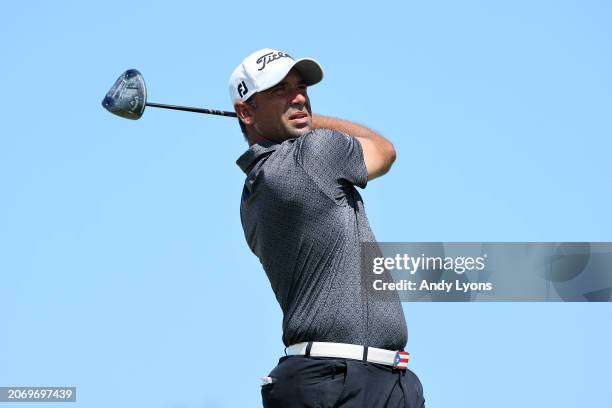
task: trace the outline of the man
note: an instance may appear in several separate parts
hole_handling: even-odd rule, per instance
[[[407,368],[407,353],[402,352],[407,340],[406,324],[399,298],[394,292],[389,299],[373,299],[361,286],[360,259],[360,242],[375,242],[356,186],[364,188],[369,181],[385,174],[395,160],[395,150],[390,142],[371,130],[353,123],[312,114],[307,87],[322,81],[323,72],[319,64],[311,59],[295,60],[286,53],[271,49],[263,49],[250,55],[234,70],[229,81],[230,95],[249,148],[236,162],[246,174],[241,204],[241,220],[247,242],[262,264],[283,312],[283,339],[287,354],[263,381],[262,398],[265,407],[424,407],[421,384],[416,376]]]

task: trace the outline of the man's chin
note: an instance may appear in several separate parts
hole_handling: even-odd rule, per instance
[[[308,125],[300,126],[293,126],[289,129],[289,133],[295,138],[300,137],[304,135],[312,130],[312,128],[309,123]]]

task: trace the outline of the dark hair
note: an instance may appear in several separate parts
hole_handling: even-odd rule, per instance
[[[245,125],[241,120],[239,117],[238,120],[241,130],[246,141],[248,141],[248,139],[247,130]],[[243,102],[249,105],[254,109],[257,107],[252,94],[252,96],[247,99],[247,100]]]

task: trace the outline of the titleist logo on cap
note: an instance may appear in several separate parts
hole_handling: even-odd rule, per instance
[[[288,58],[293,59],[290,55],[284,52],[278,51],[280,52],[271,52],[263,55],[259,57],[255,62],[262,65],[258,68],[258,72],[264,69],[267,65],[269,63],[281,58]]]

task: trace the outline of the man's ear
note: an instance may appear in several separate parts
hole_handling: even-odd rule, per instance
[[[236,102],[234,105],[235,110],[239,119],[246,125],[252,125],[254,121],[253,114],[253,108],[249,105],[245,103],[241,102]]]

